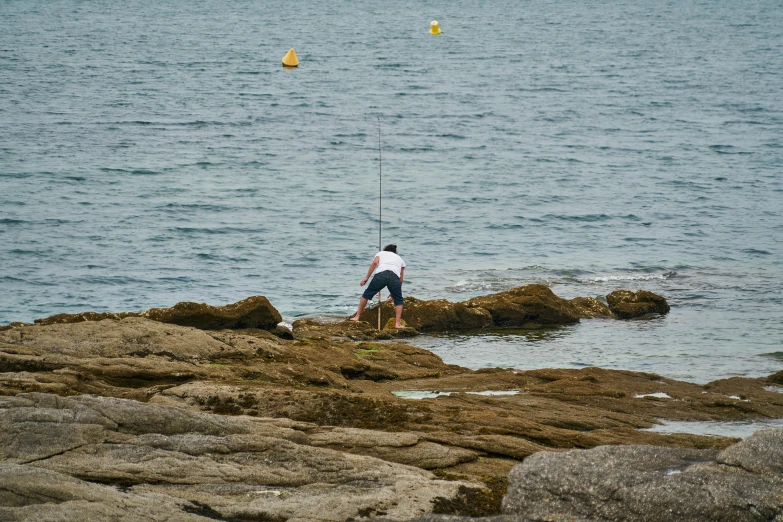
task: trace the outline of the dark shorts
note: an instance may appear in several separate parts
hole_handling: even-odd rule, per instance
[[[395,306],[403,305],[403,298],[401,288],[401,283],[399,278],[392,270],[376,273],[368,286],[362,295],[365,299],[370,300],[379,292],[384,288],[388,289],[394,301]]]

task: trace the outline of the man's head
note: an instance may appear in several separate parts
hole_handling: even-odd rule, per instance
[[[397,252],[397,245],[393,244],[388,244],[384,249],[384,251],[387,251],[392,252],[396,254]]]

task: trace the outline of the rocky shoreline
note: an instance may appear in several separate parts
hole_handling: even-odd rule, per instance
[[[589,317],[623,319],[670,311],[664,299],[648,292],[614,292],[604,302],[591,298],[561,299],[541,284],[528,286],[459,303],[407,299],[404,317],[410,328],[376,330],[377,310],[367,311],[361,323],[296,321],[292,330],[279,327],[280,313],[261,295],[222,308],[192,303],[138,313],[62,314],[28,324],[15,323],[0,330],[0,520],[122,519],[127,520],[354,520],[370,518],[406,520],[437,515],[499,517],[508,520],[783,520],[783,430],[763,431],[741,442],[730,438],[642,431],[662,420],[733,420],[783,418],[783,371],[762,379],[732,378],[701,385],[670,380],[653,374],[592,368],[568,370],[469,369],[447,364],[430,352],[403,343],[405,337],[421,332],[551,327]],[[398,396],[411,391],[439,391],[437,399],[408,400]],[[391,306],[381,307],[382,321],[391,318]]]

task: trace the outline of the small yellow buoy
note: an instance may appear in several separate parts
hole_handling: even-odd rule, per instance
[[[299,64],[299,62],[295,51],[292,47],[286,54],[283,58],[282,61],[283,66],[288,67],[297,67]]]
[[[433,35],[437,35],[441,34],[441,29],[440,31],[439,25],[437,21],[432,21],[430,25],[430,34]]]

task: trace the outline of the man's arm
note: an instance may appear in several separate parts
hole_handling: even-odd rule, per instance
[[[380,257],[376,256],[371,263],[366,276],[365,278],[361,280],[360,285],[360,286],[364,286],[378,265],[379,263],[379,258]]]
[[[405,267],[401,267],[400,275],[399,280],[400,278],[400,283],[402,283],[404,279],[404,275]]]

